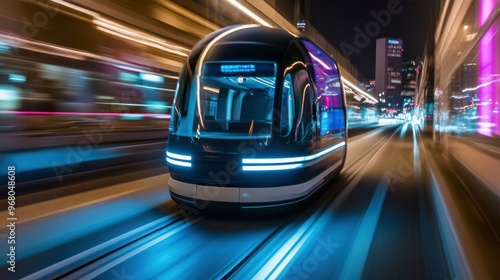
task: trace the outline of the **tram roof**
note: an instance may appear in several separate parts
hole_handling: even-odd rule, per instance
[[[282,29],[257,25],[233,25],[221,29],[210,34],[200,41],[196,45],[193,49],[202,48],[207,45],[212,44],[247,43],[263,44],[270,45],[284,51],[288,48],[290,42],[300,37],[298,37]]]

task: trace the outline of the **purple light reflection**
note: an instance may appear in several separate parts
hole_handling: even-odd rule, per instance
[[[486,22],[493,11],[493,10],[496,5],[496,2],[499,0],[480,0],[480,7],[479,22],[479,26],[481,26]]]
[[[0,111],[0,114],[28,115],[62,115],[69,116],[67,115],[80,116],[112,116],[125,117],[130,116],[147,117],[166,118],[170,118],[170,114],[164,114],[142,113],[107,113],[85,112],[58,112],[36,111]]]
[[[499,36],[497,32],[498,30],[498,24],[495,22],[488,30],[481,39],[479,43],[479,59],[478,63],[479,71],[478,83],[481,84],[489,82],[492,79],[499,73],[500,68],[498,64],[499,57],[497,53]],[[478,133],[488,136],[493,136],[493,131],[500,136],[500,120],[498,114],[493,115],[493,109],[495,102],[498,102],[499,88],[498,83],[494,82],[478,89],[478,96],[481,104],[478,107],[478,112],[480,120],[478,123]],[[479,25],[482,26],[488,19],[497,3],[498,0],[480,0],[479,7]]]
[[[313,44],[307,41],[303,41],[304,45],[308,51],[311,57],[316,78],[316,83],[318,94],[321,98],[319,101],[319,105],[325,108],[331,109],[334,108],[340,108],[343,103],[340,86],[340,77],[335,62],[325,53]]]

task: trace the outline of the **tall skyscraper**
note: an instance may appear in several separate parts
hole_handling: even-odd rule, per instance
[[[403,103],[403,110],[407,112],[411,111],[414,105],[414,98],[416,87],[416,76],[419,57],[415,60],[402,61],[402,68],[401,72],[402,76],[402,84],[401,95]]]
[[[401,95],[404,97],[413,97],[415,93],[416,81],[416,68],[417,64],[416,60],[409,60],[407,61],[403,61],[402,63],[402,67],[401,71],[402,75],[402,86]]]
[[[396,114],[401,111],[403,107],[401,95],[401,89],[402,79],[401,75],[402,61],[403,43],[401,39],[387,38],[379,38],[376,42],[376,61],[375,78],[376,82],[375,87],[375,95],[378,96],[379,102],[379,108],[382,113]]]

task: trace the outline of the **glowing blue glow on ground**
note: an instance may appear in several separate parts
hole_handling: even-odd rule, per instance
[[[289,264],[293,260],[297,254],[302,248],[305,243],[309,238],[313,232],[313,228],[311,227],[317,219],[318,212],[307,219],[283,245],[261,268],[252,278],[252,280],[269,279],[277,279],[278,277]]]

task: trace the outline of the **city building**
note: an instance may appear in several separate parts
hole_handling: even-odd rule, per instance
[[[401,39],[387,38],[379,38],[376,42],[375,91],[375,95],[379,100],[379,109],[382,114],[386,114],[395,115],[402,112],[403,106],[403,101],[401,96],[402,86],[402,79],[401,75],[402,63],[403,41]]]
[[[401,74],[402,76],[402,83],[401,94],[403,105],[403,113],[411,113],[413,109],[414,105],[414,99],[416,87],[416,83],[417,69],[419,66],[419,62],[418,64],[419,59],[418,58],[414,60],[403,61],[402,64]]]

